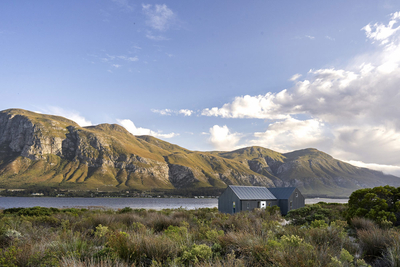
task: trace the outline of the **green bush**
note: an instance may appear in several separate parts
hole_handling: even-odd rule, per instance
[[[385,224],[387,227],[388,221],[391,222],[396,226],[400,224],[400,222],[396,216],[399,216],[400,212],[400,188],[388,186],[383,187],[367,188],[354,191],[350,196],[348,204],[349,208],[347,212],[346,217],[349,223],[354,217],[360,217],[370,219],[380,225]]]
[[[15,214],[19,216],[47,216],[60,212],[60,210],[56,208],[48,208],[36,206],[37,207],[27,208],[14,208],[6,209],[2,212],[5,214]]]
[[[328,226],[328,224],[324,221],[326,220],[315,220],[311,222],[310,227],[313,228],[324,228]]]
[[[183,251],[182,256],[178,258],[178,262],[182,262],[184,264],[190,266],[188,265],[196,264],[199,262],[206,261],[212,258],[212,251],[210,247],[204,244],[199,245],[193,244],[194,245],[190,248],[184,248]]]
[[[343,205],[334,205],[323,203],[317,203],[319,204],[307,205],[304,207],[298,209],[292,210],[286,215],[285,219],[290,220],[292,225],[302,225],[309,224],[314,221],[318,220],[322,220],[329,224],[332,221],[344,219],[342,214],[344,210]]]
[[[118,210],[118,212],[119,214],[128,213],[133,211],[133,209],[129,207],[126,207],[120,210]]]
[[[21,250],[19,249],[15,246],[12,246],[5,249],[0,252],[0,266],[17,267],[18,262],[17,255]]]

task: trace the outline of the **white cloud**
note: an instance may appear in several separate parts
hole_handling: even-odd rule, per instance
[[[117,122],[134,135],[149,135],[160,138],[170,138],[180,135],[176,133],[171,132],[173,133],[164,134],[160,131],[155,132],[155,131],[148,129],[140,127],[136,127],[134,123],[131,120],[127,119],[122,119],[124,120],[117,119]]]
[[[301,77],[303,75],[299,74],[294,74],[290,79],[290,81],[294,81]]]
[[[194,112],[193,110],[185,109],[180,109],[179,111],[168,109],[164,109],[160,110],[156,109],[151,109],[152,112],[157,113],[161,115],[165,115],[169,116],[173,114],[177,115],[180,114],[181,114],[185,116],[191,116]]]
[[[133,57],[131,56],[120,55],[116,56],[117,55],[112,55],[106,54],[106,56],[99,59],[104,62],[119,61],[117,60],[121,61],[121,60],[129,62],[134,62],[139,61],[139,58],[136,56]],[[117,65],[119,64],[115,64],[113,65]]]
[[[208,107],[202,111],[201,115],[208,116],[217,116],[225,118],[248,118],[271,119],[285,119],[289,115],[277,113],[280,108],[280,104],[276,104],[276,98],[280,98],[282,96],[278,94],[267,93],[266,95],[260,95],[256,96],[244,95],[246,96],[235,97],[234,102],[225,104],[220,108],[214,107],[210,109]],[[285,92],[281,93],[285,95]]]
[[[170,40],[170,39],[164,36],[160,35],[154,35],[150,32],[149,31],[146,35],[147,38],[152,40],[159,41],[163,41]]]
[[[156,4],[156,5],[147,4],[142,4],[142,9],[147,18],[146,22],[148,26],[153,27],[152,28],[160,31],[164,31],[168,29],[170,25],[174,23],[175,19],[176,16],[172,10],[168,8],[165,4],[161,5]]]
[[[325,35],[325,38],[331,41],[335,41],[335,38],[332,37],[327,35],[326,37]]]
[[[152,112],[157,113],[161,115],[165,115],[170,116],[173,112],[172,110],[168,109],[159,110],[155,109],[151,109]]]
[[[394,28],[394,25],[398,23],[399,19],[400,19],[399,12],[395,12],[397,13],[393,13],[391,19],[387,25],[382,24],[380,23],[376,23],[373,25],[369,24],[362,28],[365,32],[368,38],[373,40],[378,41],[383,45],[388,43],[389,41],[389,37],[393,36],[400,28],[400,26]]]
[[[372,163],[366,163],[359,161],[355,161],[351,160],[346,162],[354,166],[360,167],[362,168],[366,168],[374,170],[381,171],[386,174],[391,174],[400,177],[400,166],[389,165],[385,165]]]
[[[137,56],[133,57],[121,56],[117,56],[117,58],[127,61],[131,61],[134,62],[139,60]]]
[[[398,165],[400,161],[400,36],[399,27],[395,26],[400,19],[400,12],[392,14],[390,22],[386,25],[382,24],[368,25],[363,28],[368,38],[381,44],[373,47],[374,51],[354,57],[349,63],[347,67],[341,69],[333,68],[310,70],[302,81],[297,75],[293,76],[294,86],[276,93],[269,92],[265,94],[252,96],[248,95],[235,97],[232,101],[224,104],[220,107],[215,107],[203,109],[201,114],[205,116],[214,116],[224,118],[250,118],[275,120],[265,131],[256,133],[251,140],[245,142],[254,145],[260,145],[281,151],[289,151],[306,147],[316,147],[342,160],[352,160],[366,162],[371,162],[382,165]]]
[[[43,112],[49,113],[67,118],[75,122],[82,127],[89,126],[93,125],[92,124],[92,122],[88,120],[79,114],[79,112],[75,111],[66,110],[59,107],[52,106],[50,107]]]
[[[311,40],[315,39],[315,37],[314,36],[306,35],[304,36],[308,38]]]
[[[119,68],[123,65],[116,64],[112,64],[112,66],[116,68]]]
[[[231,133],[229,129],[226,125],[222,126],[222,127],[218,125],[214,125],[213,127],[209,129],[210,135],[209,142],[213,145],[215,149],[220,150],[224,150],[224,151],[236,149],[235,148],[240,139],[240,135],[237,133]]]
[[[117,4],[117,5],[127,11],[133,11],[134,9],[134,8],[131,4],[130,6],[129,0],[113,0],[111,1]]]
[[[179,109],[179,114],[183,114],[185,116],[191,116],[193,114],[193,110],[185,109],[181,109],[180,111]]]
[[[333,132],[335,136],[334,145],[332,149],[332,155],[343,159],[367,162],[373,162],[379,164],[397,165],[400,161],[400,132],[392,125],[389,124],[385,125],[369,125],[355,126],[349,125],[335,128]]]
[[[307,75],[307,79],[298,82],[290,89],[275,93],[267,93],[263,95],[252,96],[248,95],[236,97],[231,103],[226,103],[221,107],[207,108],[203,110],[201,114],[207,116],[215,116],[228,118],[286,119],[288,115],[307,114],[332,123],[347,123],[365,120],[377,122],[384,120],[395,120],[400,128],[400,123],[397,119],[400,115],[400,95],[398,91],[400,83],[400,45],[374,54],[371,62],[363,62],[353,66],[351,70],[341,69],[327,69],[311,70]],[[360,61],[364,57],[358,57],[356,61]]]
[[[254,139],[249,142],[249,145],[255,145],[264,147],[281,152],[286,152],[304,148],[325,146],[328,141],[325,131],[323,122],[314,119],[304,120],[299,120],[292,118],[288,118],[288,119],[270,124],[265,132],[256,132],[254,135]]]

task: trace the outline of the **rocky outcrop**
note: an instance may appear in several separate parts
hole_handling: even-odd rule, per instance
[[[60,155],[62,150],[62,137],[46,135],[46,130],[42,124],[34,124],[27,117],[20,115],[8,114],[0,113],[0,144],[6,145],[10,148],[12,152],[20,153],[21,156],[36,160],[44,157],[42,155],[51,154]]]
[[[169,180],[173,185],[176,188],[185,188],[190,187],[194,183],[199,181],[195,176],[193,170],[190,168],[185,166],[173,164],[169,164]]]
[[[219,173],[221,181],[222,180],[228,184],[250,185],[260,186],[275,187],[274,183],[269,179],[265,179],[265,177],[266,176],[249,174],[245,175],[235,170],[230,170],[220,174]]]

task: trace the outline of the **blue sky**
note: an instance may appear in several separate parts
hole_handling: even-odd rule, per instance
[[[229,150],[252,145],[257,145],[283,152],[310,147],[314,147],[346,161],[400,175],[400,109],[399,105],[400,71],[400,5],[399,1],[216,1],[136,1],[124,0],[14,1],[6,0],[0,2],[0,109],[17,108],[64,116],[76,121],[82,126],[104,123],[120,123],[135,135],[148,134],[193,150]]]

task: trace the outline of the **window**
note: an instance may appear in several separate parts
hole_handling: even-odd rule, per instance
[[[297,198],[298,197],[298,193],[297,191],[295,197]]]
[[[249,202],[247,202],[247,209],[249,209]]]
[[[292,201],[290,201],[290,209],[292,209],[293,205]]]

